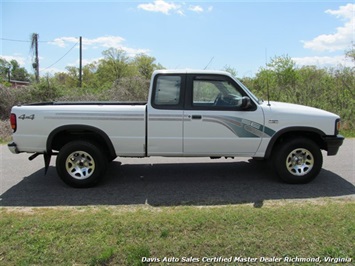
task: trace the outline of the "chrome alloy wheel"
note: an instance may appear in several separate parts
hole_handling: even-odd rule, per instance
[[[84,151],[76,151],[74,152],[73,152],[67,157],[65,165],[67,173],[72,177],[79,180],[87,179],[88,178],[94,173],[95,169],[95,162],[92,156],[88,153]]]
[[[303,176],[309,173],[313,167],[314,165],[314,158],[311,152],[308,150],[304,148],[297,148],[299,149],[295,149],[291,152],[289,154],[286,159],[286,167],[289,172],[293,175],[298,176]]]

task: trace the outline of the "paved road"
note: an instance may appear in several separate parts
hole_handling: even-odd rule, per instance
[[[46,177],[44,174],[43,161],[41,156],[30,162],[27,154],[14,155],[9,152],[6,145],[0,145],[0,206],[69,206],[92,205],[116,205],[149,204],[155,206],[197,205],[215,205],[226,204],[255,203],[258,207],[264,200],[285,199],[310,199],[322,197],[330,197],[349,196],[355,200],[355,139],[347,139],[341,148],[339,154],[331,157],[325,156],[323,168],[317,179],[307,185],[290,185],[278,182],[277,178],[264,162],[254,162],[244,158],[211,160],[206,158],[156,158],[134,159],[123,158],[115,160],[109,167],[104,180],[98,187],[86,189],[76,189],[68,187],[58,178],[54,165],[54,157]]]

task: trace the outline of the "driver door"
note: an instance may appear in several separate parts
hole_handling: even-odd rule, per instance
[[[248,155],[252,156],[257,150],[261,142],[263,123],[263,114],[261,108],[253,102],[250,107],[243,110],[241,107],[242,103],[242,97],[247,95],[234,81],[224,76],[219,76],[211,77],[211,75],[201,76],[196,75],[188,77],[188,83],[190,87],[189,94],[186,98],[186,104],[184,112],[183,141],[183,152],[185,156],[227,156]]]

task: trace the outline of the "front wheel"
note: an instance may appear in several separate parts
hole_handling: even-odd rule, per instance
[[[56,165],[57,173],[64,182],[70,186],[80,188],[90,187],[95,185],[101,178],[103,176],[106,169],[106,157],[100,148],[96,145],[90,142],[84,141],[72,141],[63,146],[58,155],[56,161]]]
[[[303,138],[296,138],[292,139],[287,139],[281,143],[279,145],[276,149],[274,155],[274,166],[280,178],[287,183],[298,184],[307,183],[313,180],[319,173],[322,167],[323,161],[322,155],[320,149],[316,143],[309,139]]]

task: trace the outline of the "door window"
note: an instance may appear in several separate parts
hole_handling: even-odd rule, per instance
[[[193,80],[193,96],[192,103],[193,107],[197,107],[213,109],[226,108],[233,108],[240,107],[242,103],[242,95],[229,81],[219,80]]]

